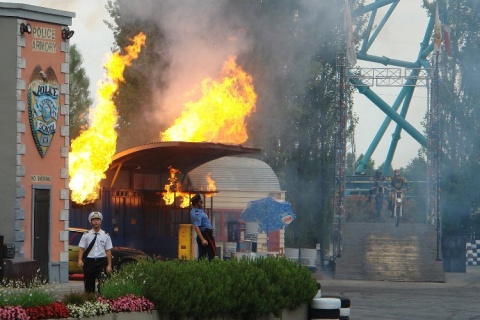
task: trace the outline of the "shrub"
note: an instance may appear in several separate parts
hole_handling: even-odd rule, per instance
[[[278,315],[282,309],[293,309],[304,303],[308,303],[315,295],[317,291],[317,285],[316,281],[307,268],[296,264],[286,259],[268,258],[260,258],[253,260],[244,258],[240,260],[233,259],[225,261],[215,259],[210,262],[206,260],[198,261],[151,261],[133,268],[124,268],[105,282],[102,288],[102,295],[114,297],[124,295],[126,287],[133,288],[137,297],[144,296],[154,303],[156,309],[175,317],[190,317],[211,318],[227,316],[248,319],[252,319],[272,313]]]
[[[275,291],[268,279],[266,272],[256,266],[258,260],[250,260],[245,257],[240,260],[231,260],[227,262],[229,272],[231,287],[227,288],[226,299],[235,302],[228,311],[229,316],[237,316],[246,319],[254,319],[261,316],[267,315],[275,308],[272,305],[273,300],[272,293]]]
[[[152,273],[149,271],[158,260],[151,259],[147,262],[136,264],[128,264],[122,267],[120,271],[114,273],[103,283],[101,288],[102,296],[108,299],[114,299],[131,294],[139,297],[144,296],[145,288],[147,281],[147,275]]]
[[[198,313],[199,316],[203,316],[202,307],[210,308],[203,304],[206,293],[204,284],[211,280],[201,273],[205,270],[205,262],[195,263],[196,268],[188,261],[168,261],[155,264],[155,268],[150,271],[148,285],[144,288],[146,289],[145,296],[152,301],[157,309],[165,313],[175,316],[181,316]]]
[[[114,312],[151,311],[154,307],[164,313],[177,318],[214,318],[231,317],[239,319],[252,319],[271,314],[278,316],[282,309],[294,309],[305,303],[310,302],[317,292],[317,282],[307,268],[283,258],[260,258],[253,260],[244,258],[240,260],[233,259],[225,261],[219,260],[185,261],[175,260],[166,262],[151,260],[147,263],[134,266],[126,266],[106,280],[102,287],[102,297],[97,298],[94,294],[88,294],[81,292],[66,294],[60,302],[52,302],[54,287],[50,286],[23,288],[0,288],[0,297],[4,307],[0,307],[0,319],[47,319],[68,317],[83,318]]]
[[[275,309],[271,311],[278,317],[282,309],[288,309],[292,310],[297,308],[306,301],[312,300],[318,290],[316,281],[309,271],[293,262],[284,258],[278,259],[257,259],[257,266],[265,272],[269,281],[272,285],[272,305]]]

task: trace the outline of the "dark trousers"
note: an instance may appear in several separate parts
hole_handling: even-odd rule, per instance
[[[200,237],[197,236],[198,251],[199,251],[198,259],[201,259],[206,257],[210,260],[209,261],[213,259],[216,255],[216,246],[212,230],[206,229],[208,230],[202,231],[201,232],[203,237],[207,240],[208,243],[205,247],[202,243]]]
[[[84,276],[84,282],[85,292],[90,293],[95,293],[95,284],[98,279],[98,290],[100,294],[100,290],[101,276],[103,272],[104,274],[105,269],[108,264],[107,258],[87,258],[84,262],[84,268],[83,266]]]

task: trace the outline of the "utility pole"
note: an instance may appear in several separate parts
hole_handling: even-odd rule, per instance
[[[335,153],[335,173],[333,227],[333,258],[341,257],[342,225],[342,220],[344,216],[345,182],[346,154],[346,140],[347,110],[347,76],[346,59],[344,54],[338,54],[336,64],[337,85],[336,118]]]
[[[429,120],[429,147],[427,167],[427,178],[429,178],[429,205],[428,211],[429,213],[428,222],[434,224],[436,228],[437,238],[437,261],[442,261],[441,248],[442,219],[441,214],[441,174],[442,140],[442,125],[439,96],[439,72],[440,52],[438,51],[433,54],[433,77],[431,95],[431,106]]]

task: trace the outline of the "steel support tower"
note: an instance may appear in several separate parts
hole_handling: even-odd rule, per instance
[[[347,83],[353,86],[385,114],[385,118],[361,161],[355,170],[355,174],[362,174],[377,146],[384,135],[391,121],[395,122],[396,126],[385,162],[383,176],[388,175],[402,129],[406,132],[422,146],[427,149],[427,192],[428,196],[426,218],[427,222],[436,225],[437,231],[437,260],[441,259],[440,245],[441,237],[440,194],[442,147],[441,113],[439,109],[438,92],[439,83],[438,64],[438,52],[432,64],[426,59],[433,51],[434,46],[432,38],[435,21],[435,14],[431,14],[416,61],[404,61],[382,56],[370,55],[368,51],[393,12],[400,0],[377,0],[372,3],[366,4],[352,11],[352,18],[368,14],[369,20],[366,30],[363,34],[360,48],[356,53],[356,59],[380,64],[392,67],[384,68],[363,68],[346,66],[344,54],[337,59],[337,83],[338,87],[336,109],[337,117],[336,121],[337,127],[335,149],[335,184],[333,222],[333,249],[334,259],[341,254],[341,226],[344,215],[346,139],[348,91]],[[407,120],[408,111],[415,88],[421,86],[429,88],[431,84],[431,103],[427,102],[427,137],[412,126]],[[395,86],[402,89],[391,106],[371,89],[375,86]],[[387,12],[377,25],[375,21],[377,10],[383,7],[388,7]]]

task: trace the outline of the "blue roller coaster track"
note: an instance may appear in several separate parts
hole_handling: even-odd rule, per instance
[[[352,11],[352,18],[369,14],[368,25],[362,37],[361,45],[356,53],[357,59],[386,66],[405,68],[405,75],[398,75],[404,79],[400,92],[391,106],[381,98],[368,83],[367,77],[360,69],[351,67],[348,72],[350,84],[354,87],[385,114],[385,118],[361,160],[355,170],[356,175],[362,174],[391,122],[395,121],[396,125],[392,140],[385,161],[383,174],[388,175],[398,142],[402,129],[407,133],[423,147],[428,149],[429,139],[416,129],[407,119],[407,115],[413,94],[420,80],[425,87],[425,80],[431,76],[432,65],[428,59],[432,57],[434,46],[432,38],[435,22],[435,15],[431,14],[417,57],[415,61],[406,61],[383,56],[369,55],[369,50],[397,6],[401,0],[378,0],[373,3],[359,7]],[[378,10],[384,7],[389,8],[375,29],[374,25]]]
[[[357,8],[350,12],[353,18],[368,15],[368,24],[363,34],[360,47],[356,54],[356,59],[392,67],[392,69],[384,69],[378,78],[384,80],[390,77],[392,72],[396,73],[395,68],[405,68],[405,73],[394,75],[397,87],[402,88],[391,106],[372,89],[371,81],[377,76],[354,66],[347,66],[345,71],[345,58],[340,59],[337,63],[338,84],[339,90],[337,108],[338,129],[336,141],[335,192],[333,230],[333,253],[334,259],[341,256],[341,227],[344,215],[345,179],[345,138],[346,116],[345,85],[347,81],[384,113],[385,118],[370,145],[355,170],[355,175],[362,175],[380,141],[383,137],[392,120],[396,124],[392,140],[383,167],[383,176],[391,175],[391,165],[402,129],[427,150],[427,222],[437,225],[437,259],[440,259],[441,220],[440,205],[440,192],[441,138],[441,129],[438,125],[439,121],[438,80],[438,63],[441,55],[440,50],[434,50],[433,36],[435,27],[440,28],[439,22],[436,18],[438,12],[444,13],[442,21],[447,24],[445,5],[445,0],[436,0],[435,4],[436,8],[435,13],[431,15],[423,37],[417,57],[415,61],[407,61],[369,54],[369,50],[397,6],[401,0],[377,0],[372,3]],[[428,122],[426,130],[428,136],[424,136],[406,119],[414,91],[419,85],[431,87],[431,104],[427,113]],[[374,25],[378,10],[387,8],[386,13],[374,29]],[[349,7],[345,7],[345,16],[348,17]],[[435,35],[441,31],[437,29]]]

